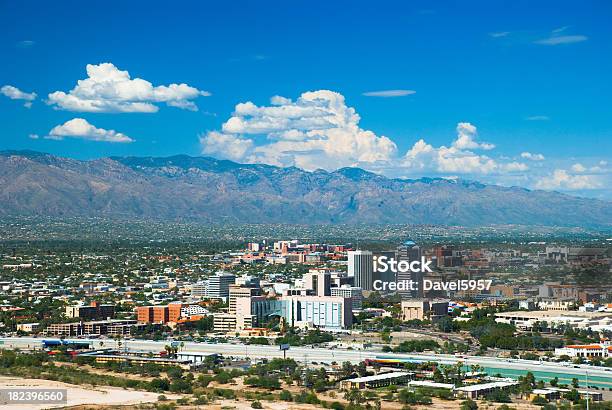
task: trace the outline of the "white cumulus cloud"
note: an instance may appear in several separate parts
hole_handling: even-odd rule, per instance
[[[64,110],[79,112],[132,112],[149,113],[158,111],[157,103],[165,103],[170,106],[195,111],[199,110],[193,100],[200,96],[207,96],[211,94],[183,83],[155,86],[150,82],[140,78],[131,78],[129,72],[120,70],[111,63],[103,63],[98,65],[88,64],[86,68],[88,78],[77,81],[77,85],[68,92],[58,91],[48,94],[48,104]]]
[[[221,155],[234,160],[255,163],[265,163],[282,166],[296,166],[308,170],[320,168],[331,170],[341,167],[391,160],[395,156],[397,148],[394,142],[384,136],[378,136],[373,132],[359,127],[360,118],[353,108],[346,105],[344,97],[338,93],[325,90],[304,93],[295,101],[285,97],[276,96],[272,97],[270,106],[258,106],[251,102],[237,104],[234,113],[222,126],[221,132],[213,131],[201,136],[200,140],[203,154]],[[255,139],[264,138],[263,143],[256,144]]]
[[[75,118],[53,128],[45,138],[48,139],[62,140],[66,137],[83,139],[87,140],[120,143],[126,143],[133,142],[133,139],[124,134],[111,130],[97,128],[84,119],[82,118]]]
[[[231,134],[224,134],[216,131],[212,131],[199,137],[203,153],[210,155],[217,156],[237,161],[244,160],[248,153],[252,151],[253,145],[253,141],[250,139],[241,138]]]
[[[495,148],[495,144],[486,143],[482,143],[476,142],[477,130],[475,126],[466,122],[462,122],[457,125],[457,139],[453,143],[453,147],[461,150],[466,149],[476,149],[491,150]]]
[[[470,123],[462,122],[456,126],[457,136],[449,147],[443,145],[436,148],[420,138],[405,155],[402,162],[402,166],[409,170],[416,171],[434,173],[488,174],[495,172],[513,172],[527,170],[527,165],[515,162],[508,164],[503,164],[488,156],[476,153],[472,150],[490,150],[494,148],[494,144],[476,142],[477,128]]]
[[[360,117],[353,108],[347,105],[344,96],[336,92],[324,90],[303,93],[295,100],[280,96],[272,97],[269,105],[260,106],[250,101],[237,104],[231,117],[223,123],[220,130],[211,131],[200,135],[201,153],[245,163],[263,163],[280,166],[295,166],[308,170],[322,169],[333,170],[347,166],[355,166],[392,176],[406,177],[439,175],[486,176],[495,179],[505,175],[511,178],[524,178],[529,165],[511,159],[493,155],[495,144],[479,141],[477,127],[467,121],[456,125],[456,136],[448,139],[450,144],[435,146],[422,139],[417,140],[404,154],[398,152],[398,147],[391,139],[360,127]]]
[[[528,170],[529,168],[527,164],[518,162],[514,161],[516,162],[511,162],[506,164],[502,164],[502,169],[509,172],[519,172]]]
[[[13,100],[25,100],[24,106],[29,109],[32,105],[32,102],[37,98],[37,94],[35,92],[29,93],[23,91],[18,88],[11,85],[5,85],[0,88],[0,93],[9,98]]]
[[[597,189],[603,186],[596,176],[592,175],[577,175],[569,173],[567,170],[561,169],[556,169],[549,175],[544,177],[537,182],[535,186],[539,189],[545,189],[549,190],[553,189],[572,190]]]

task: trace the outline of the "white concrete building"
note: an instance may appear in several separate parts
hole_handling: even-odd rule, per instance
[[[536,325],[541,328],[544,327],[546,331],[561,326],[567,326],[578,329],[607,330],[612,330],[612,313],[604,312],[561,311],[549,311],[517,311],[496,313],[496,322],[510,324],[515,326],[519,329],[529,331],[533,330]]]

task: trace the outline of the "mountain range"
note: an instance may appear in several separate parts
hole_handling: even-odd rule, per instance
[[[110,157],[84,161],[31,151],[0,151],[0,217],[25,215],[103,217],[122,219],[129,218],[148,218],[162,220],[185,220],[218,223],[288,223],[311,224],[342,223],[393,223],[459,225],[473,226],[499,224],[599,227],[610,227],[612,223],[612,202],[576,197],[560,193],[484,184],[472,181],[436,178],[406,179],[392,179],[357,168],[344,168],[331,172],[320,170],[310,172],[294,167],[285,168],[259,164],[240,164],[232,161],[182,155],[167,157]]]

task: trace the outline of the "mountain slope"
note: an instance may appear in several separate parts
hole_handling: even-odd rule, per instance
[[[394,223],[471,225],[510,224],[576,226],[610,226],[612,222],[612,202],[574,197],[559,193],[487,185],[476,182],[426,178],[415,180],[390,179],[356,168],[344,168],[333,172],[321,171],[307,172],[293,167],[285,168],[256,164],[243,164],[203,157],[176,156],[164,158],[138,157],[115,157],[81,161],[28,151],[0,151],[0,215],[99,216],[118,218],[152,218],[164,220],[186,219],[215,222],[286,223]]]

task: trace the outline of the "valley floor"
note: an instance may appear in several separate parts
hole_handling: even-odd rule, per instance
[[[159,394],[147,392],[128,390],[104,386],[89,387],[85,386],[78,386],[55,381],[40,379],[25,379],[13,377],[6,377],[2,376],[0,379],[0,389],[67,389],[67,404],[61,404],[51,405],[47,404],[9,405],[5,404],[1,406],[3,410],[34,410],[65,407],[87,404],[94,405],[126,405],[130,406],[142,403],[157,402]]]

